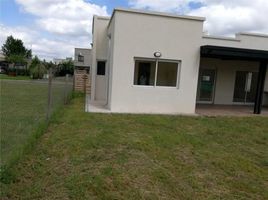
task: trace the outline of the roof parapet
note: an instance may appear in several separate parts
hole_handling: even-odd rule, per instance
[[[220,36],[215,36],[207,35],[203,35],[203,38],[208,39],[213,39],[222,40],[233,41],[240,42],[241,40],[236,37],[232,37]]]
[[[200,21],[204,21],[207,19],[203,17],[191,16],[183,15],[179,15],[168,13],[163,12],[149,11],[134,9],[115,8],[113,12],[117,11],[126,12],[141,14],[152,15],[161,16],[165,17],[178,18],[192,20]]]
[[[236,34],[236,37],[242,36],[257,37],[263,37],[268,38],[268,34],[258,33],[244,32],[240,32]]]

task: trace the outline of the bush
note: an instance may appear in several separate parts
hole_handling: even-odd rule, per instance
[[[57,68],[56,72],[56,76],[66,76],[64,75],[69,74],[73,75],[74,73],[74,65],[72,61],[67,61],[65,62],[64,62],[58,65]]]
[[[44,75],[47,71],[45,67],[45,66],[40,63],[41,64],[39,64],[34,67],[30,68],[30,74],[33,79],[42,79]]]
[[[30,67],[29,65],[29,70],[30,74],[33,79],[42,79],[47,70],[45,66],[39,59],[36,55],[32,60]]]

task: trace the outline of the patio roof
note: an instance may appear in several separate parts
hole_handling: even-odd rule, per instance
[[[264,60],[268,60],[268,51],[262,50],[248,49],[229,47],[218,46],[204,45],[206,46],[201,46],[201,57],[219,58],[224,59],[229,59],[234,60],[232,59],[239,60],[252,60],[257,61]]]

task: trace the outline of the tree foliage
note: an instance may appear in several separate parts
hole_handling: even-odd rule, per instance
[[[16,39],[11,35],[12,36],[8,36],[5,42],[2,47],[2,51],[5,56],[8,57],[12,56],[13,55],[21,56],[25,58],[29,58],[33,55],[32,54],[31,50],[27,49],[24,45],[21,39]]]
[[[72,61],[71,60],[67,60],[69,61],[66,61],[62,63],[57,66],[57,71],[56,75],[59,76],[65,76],[67,74],[73,74],[74,72],[74,65]]]
[[[36,55],[32,60],[32,61],[29,67],[30,74],[33,79],[42,79],[47,70],[43,62],[41,62],[39,58]]]
[[[8,62],[9,62],[15,65],[18,64],[22,65],[26,65],[27,63],[27,59],[31,58],[32,57],[32,53],[31,49],[27,49],[24,45],[22,40],[18,39],[16,39],[11,35],[12,36],[8,36],[5,42],[2,47],[2,51],[6,58]]]

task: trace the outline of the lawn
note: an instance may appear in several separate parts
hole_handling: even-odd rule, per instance
[[[2,198],[13,199],[169,199],[264,199],[268,199],[268,118],[262,117],[233,118],[223,117],[214,118],[202,117],[191,117],[148,115],[100,114],[84,113],[84,98],[77,98],[69,105],[64,108],[45,134],[40,139],[34,151],[26,156],[17,166],[12,169],[17,178],[9,185],[2,185]]]
[[[5,79],[12,80],[30,80],[30,76],[9,76],[5,74],[0,74],[0,81],[2,79],[3,80],[7,80]]]
[[[0,106],[1,106],[0,112],[1,120],[1,146],[0,166],[7,166],[18,159],[26,148],[26,146],[30,144],[42,130],[45,126],[46,122],[47,96],[48,87],[47,82],[19,80],[1,80],[0,84],[1,90]],[[53,104],[52,108],[53,112],[59,106],[63,104],[63,91],[64,85],[60,84],[53,84],[52,89]]]

